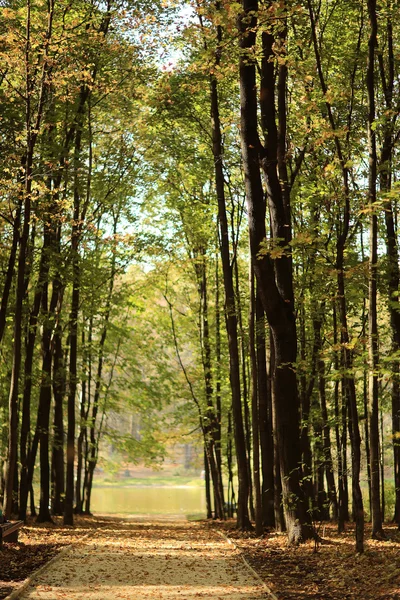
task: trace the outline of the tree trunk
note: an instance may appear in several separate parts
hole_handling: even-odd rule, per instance
[[[218,203],[218,214],[220,234],[220,247],[225,295],[225,315],[228,338],[228,344],[230,363],[230,381],[232,393],[232,408],[234,432],[238,470],[238,488],[237,527],[242,530],[250,528],[248,509],[249,490],[248,465],[246,453],[246,446],[243,423],[240,375],[240,366],[238,342],[238,329],[232,267],[230,260],[229,231],[227,218],[224,183],[222,138],[220,124],[217,81],[213,75],[210,82],[213,152],[215,168],[215,180]],[[221,33],[219,28],[219,40]]]
[[[197,274],[200,305],[200,324],[203,370],[204,375],[207,410],[204,420],[204,441],[213,485],[214,497],[215,518],[224,519],[224,505],[222,481],[215,454],[215,441],[218,434],[218,429],[217,420],[213,403],[213,395],[211,345],[209,328],[208,307],[208,288],[207,267],[205,253],[203,247],[198,253],[195,264]]]
[[[210,478],[210,474],[208,461],[207,454],[204,447],[204,461],[205,483],[206,506],[207,519],[212,519],[212,508],[211,499]]]
[[[63,354],[61,325],[59,321],[60,315],[59,315],[62,299],[62,288],[58,289],[58,306],[59,306],[53,341],[53,384],[54,406],[53,438],[52,455],[52,479],[53,483],[52,498],[52,510],[54,515],[62,515],[64,511],[64,494],[65,490],[64,475],[64,440],[63,403],[65,395],[65,367]],[[53,281],[53,295],[55,292],[55,281]]]
[[[69,321],[69,382],[67,412],[68,417],[67,434],[66,484],[64,508],[64,525],[73,525],[74,479],[75,441],[75,403],[77,387],[78,329],[78,320],[80,300],[80,259],[79,252],[81,224],[81,196],[78,172],[80,163],[82,127],[80,123],[76,132],[74,159],[74,205],[71,244],[72,268],[72,290],[71,307]]]
[[[384,210],[386,233],[386,243],[388,279],[388,304],[392,333],[392,352],[395,356],[400,348],[400,313],[398,309],[400,280],[398,243],[393,205],[389,195],[392,187],[393,149],[394,149],[393,138],[395,120],[388,116],[385,125],[379,167],[380,188],[384,195]],[[394,520],[400,528],[400,389],[399,360],[396,356],[391,366],[392,376],[392,422],[394,469],[395,499],[395,507]],[[395,74],[395,63],[393,37],[392,12],[393,8],[388,7],[386,27],[387,33],[387,43],[385,47],[387,54],[387,73],[385,69],[382,51],[378,52],[378,59],[381,82],[388,115],[392,115],[394,94]]]
[[[5,490],[4,507],[5,516],[9,519],[11,511],[14,475],[16,464],[19,419],[18,414],[19,392],[19,381],[21,368],[22,350],[23,305],[27,287],[26,272],[27,253],[29,238],[31,214],[31,202],[34,152],[41,125],[46,100],[51,80],[50,62],[48,56],[52,31],[54,8],[54,0],[49,1],[47,5],[47,16],[46,43],[43,50],[40,74],[37,80],[33,75],[31,37],[31,0],[27,0],[26,7],[25,66],[25,114],[26,136],[26,152],[23,160],[24,182],[21,191],[21,198],[20,202],[23,207],[23,225],[19,240],[19,244],[14,325],[13,356],[13,363],[9,397],[9,434],[8,457]],[[32,101],[35,84],[39,91],[36,106],[36,114],[34,114],[34,105]],[[24,454],[23,459],[26,464]]]
[[[270,380],[271,393],[272,415],[273,447],[274,469],[274,511],[275,529],[280,532],[283,532],[287,530],[286,524],[284,507],[283,502],[282,475],[281,470],[281,463],[279,454],[280,450],[278,437],[276,433],[277,427],[276,401],[274,388],[272,385],[272,378],[270,374],[269,378]],[[274,372],[274,347],[272,335],[270,335],[270,373]]]
[[[19,197],[17,204],[15,217],[13,223],[13,237],[8,261],[7,270],[5,276],[0,308],[0,345],[3,338],[6,324],[7,311],[10,292],[14,276],[15,264],[17,255],[20,232],[22,199]]]
[[[266,179],[273,236],[281,246],[291,237],[290,211],[285,202],[287,195],[283,195],[277,171],[278,163],[278,137],[275,120],[275,83],[273,53],[274,37],[268,33],[262,33],[263,47],[261,96],[262,120],[267,139],[265,148],[261,147],[258,135],[258,123],[256,89],[256,71],[253,52],[255,47],[258,5],[257,0],[243,0],[243,14],[240,19],[241,47],[240,62],[241,134],[242,156],[245,176],[251,251],[251,255],[263,305],[271,330],[274,346],[275,361],[272,376],[273,394],[275,399],[276,422],[281,468],[284,506],[289,542],[295,542],[314,536],[301,484],[299,405],[296,375],[294,367],[297,359],[297,339],[294,308],[291,257],[282,255],[279,260],[274,260],[262,249],[266,239],[265,214],[266,210],[259,168],[259,161],[261,156]]]
[[[257,536],[263,535],[263,519],[261,495],[260,468],[260,455],[259,426],[260,422],[259,405],[259,397],[257,367],[255,322],[256,316],[255,297],[254,272],[250,262],[249,277],[250,300],[249,315],[249,349],[251,373],[251,400],[252,416],[253,448],[253,468],[254,490],[255,528]]]
[[[216,411],[215,434],[215,452],[220,488],[222,492],[222,498],[224,495],[222,466],[222,447],[221,443],[222,435],[222,409],[221,386],[221,346],[220,301],[219,278],[219,265],[218,256],[216,256],[215,299],[215,338],[216,382]]]
[[[324,459],[325,472],[328,488],[328,497],[330,505],[332,508],[332,516],[334,520],[338,520],[338,504],[335,481],[330,436],[330,429],[327,409],[325,379],[325,363],[321,355],[318,360],[319,384],[319,395],[323,427],[322,430]]]
[[[259,407],[259,429],[261,453],[262,477],[262,500],[263,522],[264,526],[275,528],[274,498],[274,446],[272,422],[272,401],[270,380],[267,375],[266,334],[264,312],[258,290],[258,286],[256,286],[256,346],[257,368],[257,379]]]
[[[369,182],[368,186],[369,198],[370,228],[369,290],[368,335],[369,361],[369,413],[370,435],[371,476],[372,537],[379,538],[383,536],[381,508],[380,503],[380,461],[378,375],[378,337],[377,314],[377,278],[378,244],[378,223],[376,203],[377,158],[375,124],[375,47],[377,39],[377,27],[376,0],[368,0],[368,10],[370,21],[370,34],[368,46],[368,57],[367,78],[366,82],[368,99],[368,135],[369,157]]]
[[[22,353],[23,301],[25,297],[25,284],[26,256],[29,237],[31,202],[31,183],[33,148],[31,142],[29,143],[25,167],[24,211],[23,224],[19,247],[16,292],[16,300],[14,316],[13,355],[13,362],[9,398],[9,425],[8,446],[7,465],[5,481],[4,512],[6,518],[10,520],[13,503],[14,473],[17,462],[17,451],[19,423],[18,409],[19,399],[19,383]]]
[[[85,434],[87,433],[86,420],[87,390],[87,379],[88,375],[87,370],[87,361],[85,345],[85,332],[83,329],[82,333],[83,369],[83,373],[81,385],[80,414],[80,419],[79,434],[77,442],[77,471],[75,489],[75,514],[83,514],[82,474],[82,470],[84,461],[84,444]]]
[[[40,453],[40,505],[38,517],[38,522],[51,522],[50,510],[50,474],[49,451],[50,408],[51,404],[51,366],[52,362],[51,347],[51,327],[48,322],[48,318],[43,328],[42,343],[42,351],[43,355],[42,366],[42,376],[39,399],[38,421],[39,431]],[[45,315],[47,311],[47,283],[43,291],[43,298],[42,302]]]

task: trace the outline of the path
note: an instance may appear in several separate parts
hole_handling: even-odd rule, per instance
[[[215,531],[205,529],[202,525],[185,521],[174,521],[160,520],[148,522],[137,520],[124,520],[116,527],[98,530],[95,534],[63,553],[39,574],[19,597],[22,600],[34,599],[51,600],[110,600],[119,599],[140,600],[148,599],[173,600],[177,599],[252,600],[271,597],[266,589],[242,560],[238,551]]]

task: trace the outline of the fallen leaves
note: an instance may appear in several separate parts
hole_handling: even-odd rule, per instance
[[[113,600],[117,598],[153,598],[170,600],[180,598],[222,598],[232,600],[248,600],[265,597],[264,590],[258,581],[239,559],[238,552],[217,534],[201,524],[181,521],[173,522],[141,522],[115,518],[94,519],[77,519],[77,529],[64,528],[59,524],[39,527],[33,524],[24,530],[27,542],[32,548],[40,542],[54,553],[70,542],[71,548],[37,578],[35,586],[29,588],[21,597],[31,598],[80,600],[83,594],[88,599]]]
[[[366,527],[367,538],[365,554],[357,555],[354,551],[354,529],[350,524],[345,533],[339,535],[335,524],[327,523],[324,528],[324,542],[315,554],[313,541],[295,548],[287,546],[285,535],[269,532],[261,540],[250,533],[241,534],[236,531],[234,522],[225,524],[221,523],[210,525],[224,530],[229,537],[234,538],[235,542],[251,565],[259,574],[280,600],[400,600],[400,535],[392,525],[384,527],[390,538],[387,542],[372,540],[370,536],[370,525]]]

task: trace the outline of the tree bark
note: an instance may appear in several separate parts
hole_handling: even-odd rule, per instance
[[[210,82],[213,151],[215,170],[215,181],[218,204],[218,215],[220,235],[220,246],[225,296],[225,317],[228,336],[228,344],[230,364],[229,370],[232,395],[232,407],[234,434],[238,472],[238,488],[237,527],[242,530],[250,528],[250,521],[248,511],[249,488],[248,467],[243,421],[240,375],[240,366],[238,340],[238,329],[232,267],[230,259],[229,231],[226,210],[223,167],[223,151],[219,112],[217,80],[212,76]],[[221,32],[219,27],[219,36]]]
[[[13,223],[13,234],[7,269],[5,276],[0,308],[0,345],[5,331],[8,303],[12,284],[14,276],[15,266],[17,255],[20,234],[21,216],[22,200],[20,197],[17,202],[16,211]]]
[[[266,236],[265,215],[266,211],[258,161],[261,157],[266,180],[273,237],[280,246],[290,237],[290,211],[286,205],[278,177],[278,134],[275,121],[275,81],[272,49],[274,42],[272,34],[263,32],[263,46],[261,93],[261,112],[267,139],[266,148],[262,147],[258,135],[256,85],[256,71],[253,53],[255,47],[258,6],[257,0],[243,0],[243,13],[239,20],[241,53],[240,61],[241,130],[242,157],[245,175],[252,262],[259,286],[262,302],[271,330],[275,357],[272,381],[275,406],[281,468],[284,506],[289,542],[297,543],[314,535],[301,484],[299,406],[296,375],[294,367],[297,359],[297,338],[294,309],[291,258],[284,253],[279,260],[273,261],[265,248]]]
[[[258,286],[256,286],[256,297],[255,301],[256,317],[256,347],[257,369],[257,380],[259,407],[259,428],[261,455],[262,475],[262,500],[263,522],[264,526],[269,527],[275,527],[274,500],[274,451],[272,417],[272,401],[270,380],[267,375],[266,333],[264,312],[258,290]]]
[[[261,495],[260,460],[260,432],[259,395],[257,369],[256,340],[255,327],[256,316],[255,297],[254,271],[250,262],[249,277],[250,305],[249,306],[249,349],[251,373],[251,404],[253,443],[253,469],[254,491],[255,532],[259,537],[263,532],[263,517]]]
[[[378,30],[376,8],[376,0],[368,0],[368,10],[370,22],[370,35],[368,45],[368,62],[366,83],[368,99],[368,130],[369,164],[368,190],[369,198],[370,228],[369,290],[368,335],[369,361],[369,413],[370,435],[371,481],[372,536],[379,539],[383,536],[381,508],[380,503],[380,470],[379,409],[378,386],[378,337],[377,314],[377,278],[378,244],[378,223],[376,203],[377,157],[375,125],[375,48]]]

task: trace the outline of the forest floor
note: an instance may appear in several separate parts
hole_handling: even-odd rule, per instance
[[[285,534],[267,533],[260,539],[252,533],[238,533],[232,520],[224,523],[208,523],[207,527],[217,527],[227,535],[242,552],[246,559],[272,591],[281,600],[400,600],[400,534],[394,525],[386,525],[384,529],[387,535],[387,541],[371,540],[371,526],[366,523],[365,553],[359,556],[355,552],[354,526],[347,524],[345,533],[337,534],[337,524],[329,523],[323,524],[317,529],[323,541],[317,547],[312,540],[297,547],[288,547]]]
[[[252,600],[258,598],[277,598],[283,600],[400,600],[400,537],[395,527],[387,526],[388,542],[371,541],[367,525],[366,550],[364,555],[355,555],[353,531],[350,525],[344,534],[338,535],[333,524],[322,525],[320,532],[325,542],[316,547],[313,541],[294,548],[287,547],[285,535],[267,532],[261,540],[251,533],[243,534],[236,531],[233,522],[191,522],[171,519],[99,517],[76,517],[75,528],[63,527],[59,518],[53,525],[41,525],[31,522],[21,530],[19,544],[5,544],[0,554],[0,600],[19,589],[25,580],[54,557],[59,557],[40,572],[20,598],[106,600],[118,598],[137,600],[144,598],[174,599],[211,598],[229,600]],[[273,592],[272,596],[243,561],[243,556]],[[221,532],[230,538],[234,544],[229,544]]]
[[[120,519],[114,518],[92,519],[89,524],[94,528],[86,536],[82,536],[88,524],[84,522],[80,528],[82,540],[76,541],[76,529],[69,541],[74,542],[66,551],[62,551],[50,564],[33,577],[32,581],[18,597],[24,600],[30,599],[55,600],[115,600],[121,598],[132,600],[158,599],[167,600],[200,598],[210,600],[257,600],[270,597],[264,584],[244,561],[239,551],[215,530],[205,528],[202,523],[164,518],[135,519]],[[47,541],[55,549],[69,540],[68,530],[49,528]],[[38,528],[26,528],[24,535],[34,533],[38,536]],[[5,562],[6,556],[1,556],[1,567]],[[63,534],[57,540],[58,533]]]

